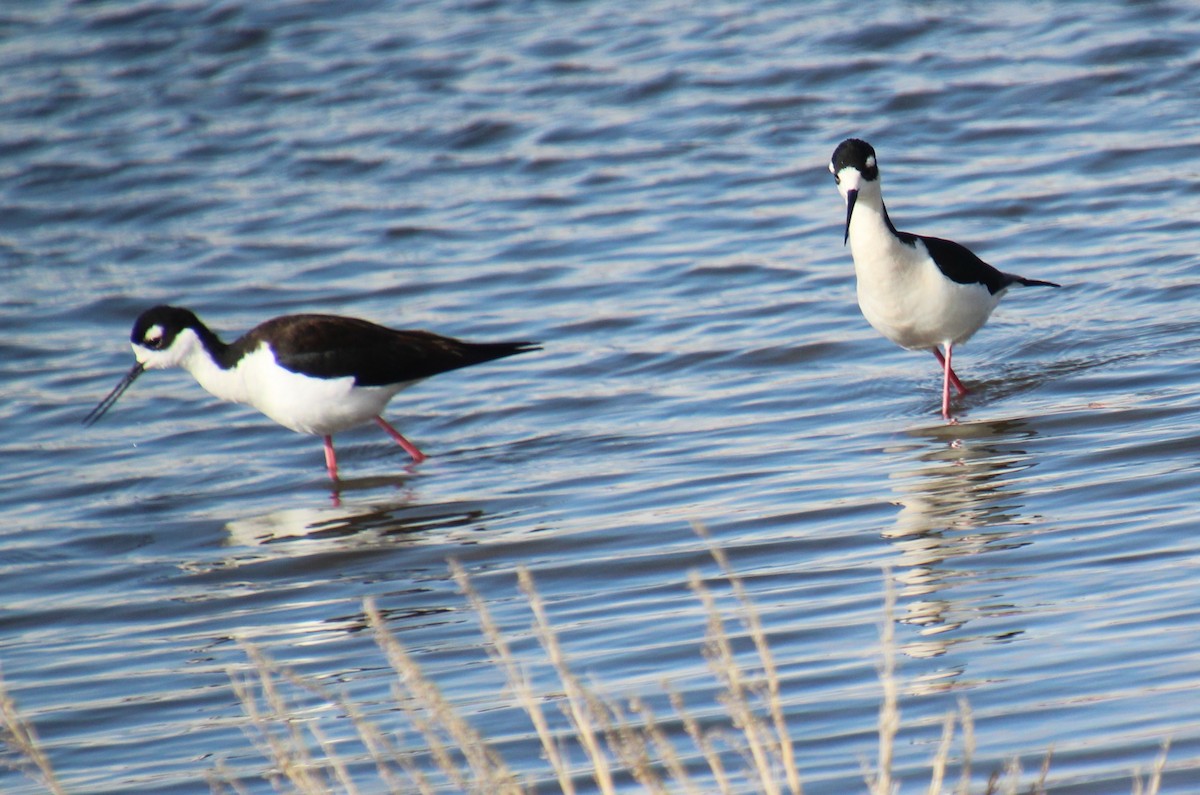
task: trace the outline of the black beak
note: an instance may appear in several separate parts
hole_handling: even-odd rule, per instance
[[[850,224],[853,211],[857,198],[858,190],[849,190],[846,195],[847,209],[845,227],[844,246],[848,241],[848,237]]]
[[[83,425],[90,426],[99,420],[115,403],[119,398],[133,383],[144,370],[144,365],[139,362],[127,373],[117,385],[83,420]]]

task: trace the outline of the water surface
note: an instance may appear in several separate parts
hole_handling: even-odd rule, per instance
[[[371,596],[428,674],[522,772],[545,771],[530,728],[509,705],[446,560],[457,559],[524,654],[537,658],[515,572],[531,570],[572,665],[614,694],[660,699],[665,678],[705,717],[722,720],[702,653],[705,614],[687,584],[692,570],[719,584],[719,571],[689,523],[702,520],[743,579],[769,630],[807,794],[862,791],[860,760],[875,757],[883,570],[895,577],[903,723],[895,754],[904,792],[924,792],[943,716],[966,697],[977,720],[976,788],[1013,756],[1032,769],[1052,745],[1054,793],[1123,793],[1171,739],[1164,791],[1189,792],[1200,779],[1200,606],[1197,504],[1200,134],[1200,11],[1187,4],[755,3],[208,3],[180,2],[14,3],[0,11],[0,267],[4,268],[0,482],[0,662],[5,680],[70,792],[202,792],[216,761],[247,774],[248,791],[269,792],[227,674],[247,668],[245,642],[352,697],[398,733],[384,660],[363,629],[362,600]],[[247,409],[215,402],[181,371],[147,374],[95,428],[78,423],[131,363],[127,331],[138,311],[163,301],[189,306],[229,338],[278,313],[322,310],[476,339],[541,339],[545,351],[442,376],[401,394],[388,416],[432,458],[417,467],[373,427],[339,437],[344,488],[331,495],[317,439],[292,434]],[[961,425],[944,425],[934,357],[899,350],[870,330],[856,308],[849,252],[841,244],[842,203],[825,168],[835,144],[854,134],[877,146],[891,215],[901,228],[961,240],[1001,269],[1065,284],[1062,290],[1016,290],[954,362],[973,393],[956,405]],[[40,792],[23,774],[4,771],[0,790]]]

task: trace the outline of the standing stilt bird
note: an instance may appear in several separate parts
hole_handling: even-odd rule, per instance
[[[961,394],[968,392],[952,369],[952,347],[965,342],[982,327],[1010,286],[1061,286],[1053,283],[1001,272],[956,242],[897,231],[889,218],[881,193],[880,174],[875,151],[866,141],[849,138],[835,148],[829,167],[847,206],[844,242],[849,242],[856,271],[858,305],[866,319],[880,333],[907,350],[932,350],[943,370],[942,414],[945,420],[953,422],[950,411],[950,384]]]
[[[393,395],[421,380],[440,373],[538,349],[537,342],[471,343],[418,330],[395,330],[360,319],[320,314],[286,315],[266,321],[230,344],[224,343],[188,309],[159,305],[139,315],[132,329],[131,342],[137,363],[101,403],[83,421],[88,426],[99,420],[144,370],[183,367],[204,389],[222,400],[250,405],[278,423],[294,431],[323,437],[326,463],[331,480],[339,478],[331,435],[373,420],[419,463],[426,457],[380,415]]]

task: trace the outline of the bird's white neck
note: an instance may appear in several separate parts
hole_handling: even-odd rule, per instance
[[[220,367],[206,348],[197,340],[180,360],[179,365],[188,371],[206,391],[223,400],[240,403],[251,403],[251,398],[242,366],[237,366],[227,369]]]
[[[878,181],[865,183],[859,192],[851,218],[849,230],[849,242],[858,278],[888,281],[905,276],[907,271],[917,267],[925,258],[915,247],[901,240],[887,215]]]

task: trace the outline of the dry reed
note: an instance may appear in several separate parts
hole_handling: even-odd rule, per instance
[[[42,750],[34,725],[23,717],[8,692],[2,677],[0,677],[0,747],[5,751],[0,757],[0,762],[14,769],[24,772],[54,795],[65,795],[65,791],[59,782],[50,761]]]
[[[514,703],[527,715],[549,767],[529,780],[518,776],[497,748],[471,725],[397,638],[371,600],[364,601],[365,619],[394,674],[392,698],[410,729],[387,733],[359,705],[275,662],[252,645],[242,644],[250,665],[243,671],[229,671],[230,682],[246,716],[244,729],[252,745],[269,762],[266,770],[241,778],[219,760],[206,776],[213,793],[244,793],[249,778],[266,779],[277,791],[311,795],[379,790],[430,795],[447,791],[509,795],[532,792],[550,775],[565,795],[575,795],[577,776],[587,776],[601,795],[629,789],[617,781],[632,780],[645,792],[732,795],[750,790],[767,795],[803,795],[793,742],[788,731],[780,679],[759,612],[725,553],[697,526],[737,605],[729,616],[701,575],[693,572],[688,581],[706,616],[704,651],[710,671],[721,687],[718,698],[729,723],[705,729],[686,709],[683,697],[665,681],[662,688],[680,731],[670,732],[645,700],[635,695],[624,702],[602,695],[575,673],[530,571],[520,568],[517,579],[532,616],[530,631],[543,652],[536,660],[520,660],[463,568],[452,560],[451,573],[478,620],[489,658],[502,671]],[[900,722],[894,588],[886,571],[879,671],[882,692],[877,730],[879,742],[875,771],[865,771],[868,795],[891,795],[900,789],[892,767]],[[21,716],[0,682],[0,742],[6,752],[0,760],[33,776],[53,795],[66,793],[38,742],[33,726]],[[974,719],[965,699],[959,700],[957,713],[947,714],[930,771],[929,795],[943,795],[957,727],[960,731],[959,776],[954,795],[970,795],[976,742]],[[988,779],[983,795],[1045,792],[1052,754],[1047,752],[1037,776],[1025,785],[1019,760],[1013,759]],[[1165,742],[1145,780],[1135,771],[1132,795],[1158,795],[1169,749]],[[528,669],[531,665],[548,666],[562,690],[537,693]],[[334,743],[321,726],[322,717],[354,735]],[[557,704],[568,725],[556,731],[546,708]],[[754,661],[739,656],[734,647],[747,638],[753,643]],[[727,624],[737,620],[745,633],[734,635]]]
[[[892,770],[895,741],[900,725],[899,690],[896,672],[895,607],[895,591],[890,569],[885,568],[883,572],[884,590],[884,603],[881,630],[879,679],[883,690],[878,719],[878,750],[877,771],[866,778],[871,795],[890,795],[898,789],[899,783],[893,781]]]

